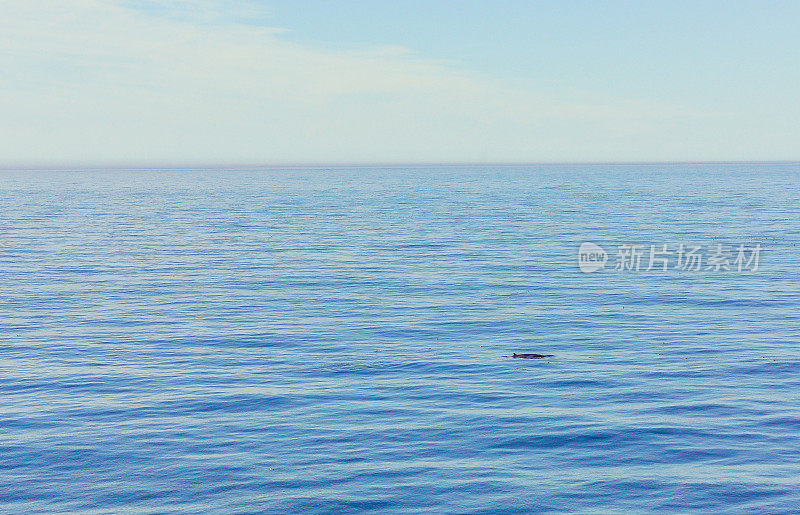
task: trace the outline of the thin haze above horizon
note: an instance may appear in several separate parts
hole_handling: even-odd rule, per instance
[[[0,18],[0,167],[38,165],[383,162],[790,161],[799,159],[800,123],[800,2],[656,2],[424,1],[391,2],[254,0],[185,0],[166,2],[139,0],[7,0]]]

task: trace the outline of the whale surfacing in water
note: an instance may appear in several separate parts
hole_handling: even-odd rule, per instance
[[[553,355],[538,354],[532,353],[523,353],[521,354],[513,353],[512,358],[535,359],[540,359],[549,357],[553,357]]]

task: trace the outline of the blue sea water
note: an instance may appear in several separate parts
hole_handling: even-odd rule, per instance
[[[0,512],[302,512],[341,513],[636,512],[775,513],[800,511],[800,164],[657,164],[635,165],[483,166],[226,170],[9,171],[0,173]],[[644,270],[651,245],[756,245],[762,246],[758,270]],[[607,268],[590,274],[578,270],[577,249],[585,240],[599,244],[610,254]],[[617,248],[633,243],[646,249],[641,270],[614,270]],[[509,358],[515,351],[554,354],[539,361]]]

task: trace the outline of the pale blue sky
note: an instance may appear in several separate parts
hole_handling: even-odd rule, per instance
[[[758,160],[797,160],[800,134],[800,2],[686,2],[382,1],[187,0],[167,2],[136,0],[9,0],[0,24],[0,165],[47,164],[97,164],[351,162]]]

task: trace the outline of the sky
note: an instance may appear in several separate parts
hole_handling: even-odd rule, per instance
[[[256,165],[306,163],[727,161],[800,160],[800,1],[589,1],[321,0],[0,0],[0,167],[35,166]]]

